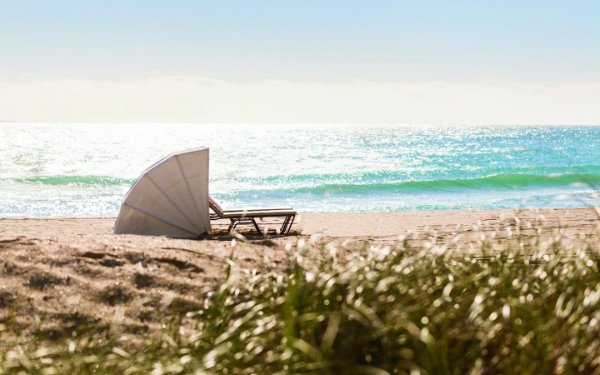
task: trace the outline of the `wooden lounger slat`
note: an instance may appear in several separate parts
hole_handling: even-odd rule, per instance
[[[235,212],[246,211],[250,212],[257,211],[284,211],[286,210],[293,211],[295,210],[291,207],[280,207],[276,208],[247,208],[227,209],[222,209],[223,212]]]
[[[239,210],[241,211],[225,211],[222,216],[226,218],[228,217],[241,216],[250,217],[283,216],[292,215],[297,212],[292,210],[270,211],[245,211]]]

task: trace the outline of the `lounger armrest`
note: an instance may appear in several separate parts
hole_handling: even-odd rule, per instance
[[[244,208],[228,209],[224,209],[223,212],[239,212],[244,211],[248,212],[263,211],[284,211],[282,210],[290,211],[294,211],[293,207],[279,207],[275,208]]]

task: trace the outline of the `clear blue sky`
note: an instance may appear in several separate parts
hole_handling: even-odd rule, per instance
[[[305,80],[350,79],[389,80],[471,80],[497,78],[514,80],[573,81],[600,79],[600,1],[357,1],[342,0],[314,1],[249,1],[62,1],[2,0],[0,4],[0,72],[3,77],[26,74],[110,79],[149,74],[197,74],[216,77],[247,79],[300,79]]]
[[[521,84],[579,84],[600,81],[600,1],[426,1],[278,0],[158,1],[152,0],[128,1],[100,0],[96,1],[0,0],[0,83],[33,80],[91,80],[95,82],[116,82],[167,76],[195,76],[244,84],[267,81],[278,81],[329,84],[358,81],[408,84],[428,82],[459,83],[511,82]],[[389,121],[403,121],[401,115]]]

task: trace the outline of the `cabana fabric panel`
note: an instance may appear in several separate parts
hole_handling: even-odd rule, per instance
[[[116,234],[161,235],[177,238],[197,238],[211,231],[208,202],[209,166],[209,148],[203,147],[171,154],[156,163],[142,173],[127,194],[121,206],[113,231]]]

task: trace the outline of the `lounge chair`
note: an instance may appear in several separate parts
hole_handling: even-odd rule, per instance
[[[209,207],[213,212],[210,216],[210,220],[227,219],[231,220],[228,230],[230,232],[240,224],[253,224],[259,235],[263,234],[256,221],[257,218],[262,220],[267,217],[272,218],[279,217],[283,218],[283,222],[279,234],[286,234],[290,232],[293,223],[297,212],[291,208],[262,208],[226,210],[221,207],[215,200],[209,197]]]

